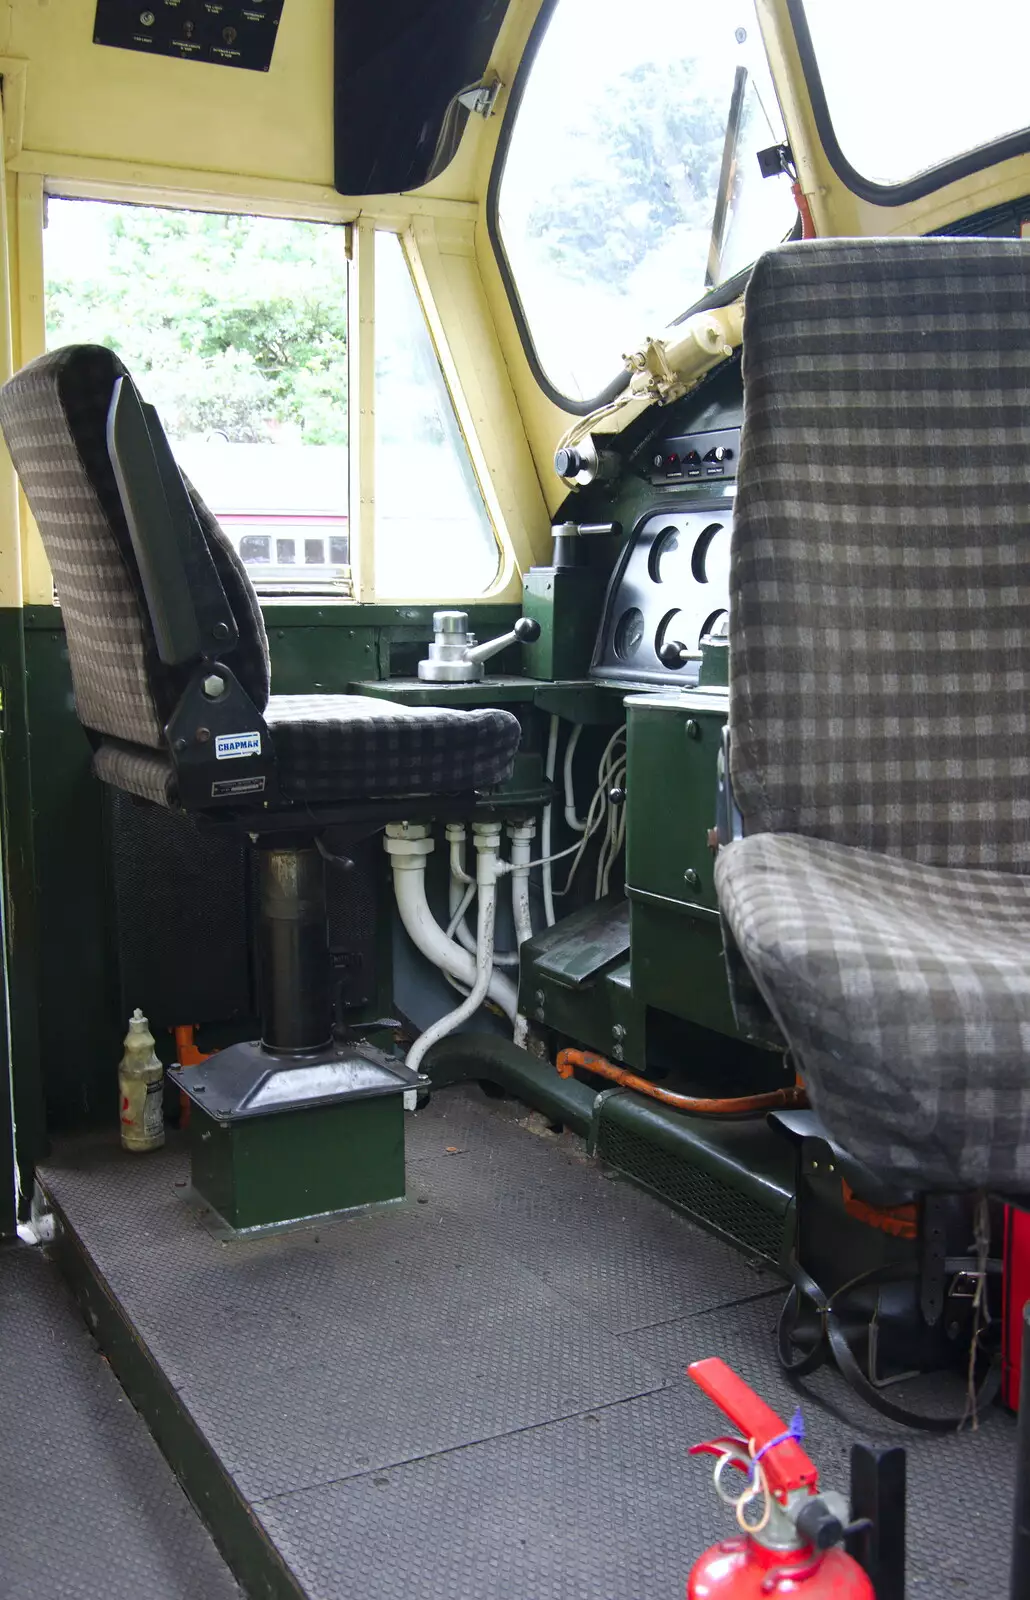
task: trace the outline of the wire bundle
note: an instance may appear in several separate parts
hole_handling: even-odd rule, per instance
[[[568,894],[589,842],[600,829],[604,829],[595,877],[595,898],[599,899],[609,892],[611,873],[625,840],[626,812],[624,804],[613,802],[611,790],[623,788],[626,775],[625,727],[619,727],[605,746],[597,770],[597,785],[591,799],[585,820],[579,820],[575,810],[572,770],[573,759],[582,725],[577,724],[569,738],[564,763],[565,815],[569,827],[582,834],[582,839],[569,852],[573,857],[564,887],[554,893],[561,896]]]

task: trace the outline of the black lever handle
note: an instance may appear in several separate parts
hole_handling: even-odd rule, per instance
[[[669,640],[663,644],[658,653],[659,659],[663,666],[672,670],[678,669],[690,661],[700,661],[702,657],[701,651],[691,651],[687,645],[675,640]]]

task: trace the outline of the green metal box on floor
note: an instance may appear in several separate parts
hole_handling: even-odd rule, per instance
[[[257,1059],[250,1089],[218,1081],[218,1055],[203,1067],[173,1075],[190,1097],[191,1182],[194,1193],[210,1207],[220,1222],[237,1231],[312,1218],[401,1197],[405,1194],[404,1092],[420,1080],[398,1063],[388,1065],[341,1051],[337,1064],[284,1066],[278,1057],[265,1069]]]
[[[627,783],[626,890],[630,905],[632,990],[647,1005],[726,1034],[737,1035],[726,982],[709,831],[715,824],[717,760],[728,709],[728,690],[714,686],[679,692],[634,696],[626,700],[627,736]]]

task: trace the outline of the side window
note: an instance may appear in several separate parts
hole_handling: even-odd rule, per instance
[[[322,224],[51,198],[44,240],[47,346],[94,341],[114,348],[161,416],[180,464],[232,539],[260,591],[316,589],[349,593],[347,381],[347,271],[342,227]]]
[[[380,232],[375,248],[375,415],[376,419],[375,524],[376,590],[380,595],[432,599],[483,594],[497,578],[500,549],[398,237]]]

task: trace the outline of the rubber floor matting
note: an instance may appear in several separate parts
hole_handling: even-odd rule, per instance
[[[724,1431],[725,1423],[683,1373],[689,1360],[721,1354],[781,1413],[790,1416],[799,1398],[778,1372],[772,1337],[782,1290],[774,1276],[591,1162],[571,1134],[555,1137],[523,1109],[464,1088],[445,1091],[408,1123],[408,1201],[310,1229],[228,1244],[211,1237],[183,1197],[188,1165],[181,1148],[135,1159],[97,1142],[68,1145],[42,1173],[45,1186],[303,1589],[314,1600],[678,1600],[694,1557],[734,1527],[712,1490],[709,1467],[687,1457],[688,1445]],[[802,1398],[810,1450],[828,1487],[845,1488],[852,1439],[905,1443],[909,1449],[909,1600],[1006,1590],[1014,1462],[1014,1424],[995,1410],[976,1432],[934,1438],[893,1427],[867,1411],[833,1374],[818,1374]]]
[[[239,1590],[145,1426],[91,1340],[72,1297],[55,1268],[29,1247],[0,1248],[0,1597],[4,1600],[239,1600]]]

